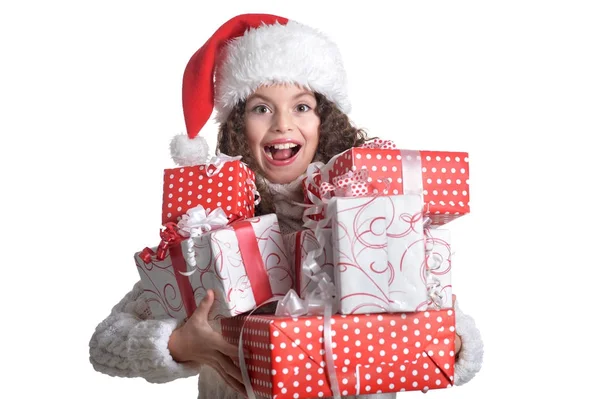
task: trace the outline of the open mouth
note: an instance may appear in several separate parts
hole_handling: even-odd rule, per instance
[[[264,151],[268,158],[278,161],[284,161],[293,158],[299,151],[302,146],[294,143],[282,143],[280,144],[268,145],[264,147]]]

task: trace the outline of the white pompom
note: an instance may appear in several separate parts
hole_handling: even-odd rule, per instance
[[[193,139],[190,139],[187,134],[181,134],[174,136],[170,144],[171,157],[178,166],[188,166],[206,163],[209,157],[209,149],[207,141],[200,134]]]

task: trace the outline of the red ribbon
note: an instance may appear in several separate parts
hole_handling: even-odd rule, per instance
[[[239,244],[240,252],[251,287],[256,304],[260,304],[267,300],[271,299],[273,296],[269,279],[262,257],[259,250],[255,232],[252,227],[251,222],[247,221],[239,221],[231,225],[235,232]]]
[[[191,282],[189,277],[181,274],[187,272],[187,264],[183,255],[182,246],[180,245],[181,239],[175,243],[169,246],[168,250],[170,255],[176,281],[179,288],[184,306],[188,317],[192,315],[196,308],[196,304],[192,287]]]
[[[150,263],[154,257],[159,261],[163,261],[169,253],[177,285],[179,289],[185,310],[188,317],[191,316],[196,308],[195,298],[189,277],[181,274],[180,272],[187,272],[187,267],[181,246],[182,236],[178,233],[176,224],[172,222],[168,222],[160,232],[161,240],[155,253],[152,249],[147,247],[142,250],[139,257],[146,263]]]
[[[153,257],[156,255],[154,251],[150,248],[146,247],[140,252],[140,258],[147,264],[151,262]]]
[[[181,242],[182,238],[178,233],[178,229],[176,224],[172,222],[165,223],[164,229],[160,231],[161,242],[159,243],[156,256],[158,260],[164,260],[170,247]]]

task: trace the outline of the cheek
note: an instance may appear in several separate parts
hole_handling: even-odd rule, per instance
[[[261,127],[260,129],[259,123],[251,118],[245,119],[245,134],[248,145],[253,152],[255,148],[260,147],[260,144],[263,137]]]
[[[317,125],[318,126],[313,126],[306,138],[308,145],[313,148],[316,150],[319,140],[319,126]]]
[[[260,141],[259,137],[258,137],[255,135],[250,134],[246,134],[246,139],[247,143],[251,150],[252,149],[253,149],[259,145]]]
[[[246,136],[247,140],[247,143],[248,149],[255,160],[260,162],[261,155],[262,151],[262,147],[260,144],[260,142],[256,136],[252,136],[248,135]]]
[[[318,142],[319,136],[319,130],[320,122],[319,118],[315,115],[314,117],[309,119],[305,120],[301,127],[305,141],[310,144],[315,143],[314,146]]]

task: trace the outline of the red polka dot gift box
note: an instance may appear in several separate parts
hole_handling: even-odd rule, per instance
[[[341,396],[448,388],[453,386],[455,318],[453,309],[420,312],[353,316],[335,315],[331,318],[331,347],[335,377]],[[243,346],[249,353],[245,360],[251,383],[255,396],[265,398],[290,399],[333,397],[332,385],[328,375],[324,338],[324,319],[320,316],[304,316],[296,318],[260,315],[262,316],[243,316],[221,320],[223,336],[231,343],[238,345],[240,333],[243,325]]]
[[[185,237],[170,223],[161,234],[161,241],[158,247],[144,249],[133,256],[144,288],[144,296],[154,317],[165,316],[183,320],[191,315],[208,290],[213,289],[215,293],[215,301],[208,316],[210,320],[235,316],[251,310],[275,296],[284,296],[293,286],[293,275],[283,244],[276,214],[267,215],[236,221],[227,225],[227,218],[223,215],[223,226],[204,232],[197,232]]]
[[[433,225],[439,226],[470,212],[469,185],[469,162],[468,153],[464,152],[405,150],[397,149],[394,143],[386,140],[374,140],[362,146],[352,148],[339,154],[333,158],[317,172],[318,176],[309,175],[305,182],[305,199],[309,204],[314,203],[315,196],[321,199],[336,196],[419,194],[423,196],[423,208]],[[324,217],[321,213],[311,218],[318,221]]]
[[[256,192],[254,183],[255,175],[245,164],[237,160],[207,165],[199,165],[165,169],[164,174],[162,214],[162,223],[177,222],[188,209],[201,205],[209,212],[214,209],[219,207],[224,210],[230,221],[254,216],[255,196]]]

